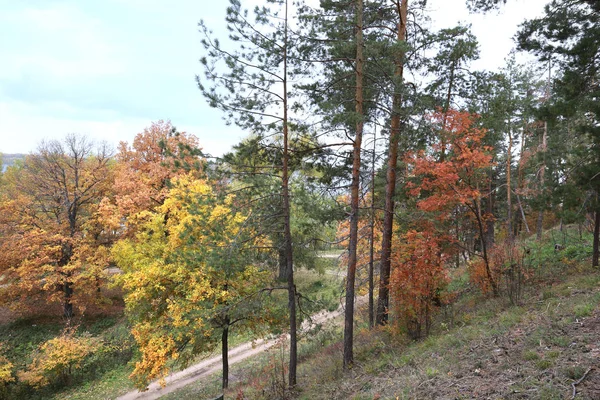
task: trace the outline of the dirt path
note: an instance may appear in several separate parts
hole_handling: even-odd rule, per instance
[[[169,393],[173,392],[190,384],[201,378],[209,376],[222,370],[222,358],[220,355],[208,359],[187,368],[181,371],[170,374],[165,380],[167,384],[163,389],[158,382],[151,383],[146,392],[133,391],[117,398],[117,400],[156,399]],[[258,340],[253,343],[251,342],[245,343],[232,349],[228,352],[229,356],[229,365],[231,366],[245,359],[256,355],[267,350],[278,342],[278,338],[264,340]],[[305,321],[302,325],[301,330],[305,331],[318,324],[321,324],[342,315],[344,310],[341,305],[334,312],[322,311],[316,314],[309,320]],[[364,303],[366,296],[363,296],[356,299],[356,305]]]

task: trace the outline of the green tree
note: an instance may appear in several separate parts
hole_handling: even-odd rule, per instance
[[[290,14],[288,0],[269,0],[268,6],[256,7],[252,15],[242,7],[240,0],[230,0],[226,20],[231,46],[223,45],[218,39],[214,39],[204,22],[200,21],[200,29],[204,36],[202,43],[206,52],[201,59],[205,74],[197,77],[199,88],[211,106],[220,109],[225,113],[227,120],[259,136],[266,141],[274,134],[282,136],[281,163],[277,168],[281,175],[281,193],[284,245],[287,268],[290,335],[289,386],[295,386],[297,379],[297,337],[296,290],[294,281],[290,196],[289,182],[290,144],[292,125],[290,111],[292,107],[290,81],[299,70],[295,69],[291,61],[295,47],[290,25]]]
[[[527,21],[522,26],[517,38],[520,48],[536,54],[542,62],[551,60],[559,70],[559,74],[554,80],[551,107],[547,107],[548,113],[556,118],[566,118],[576,122],[574,127],[578,135],[579,145],[577,151],[579,156],[573,174],[580,187],[591,193],[587,209],[594,214],[594,232],[592,266],[598,266],[600,253],[599,249],[600,239],[600,108],[598,100],[600,89],[598,83],[600,76],[600,4],[593,0],[554,0],[545,6],[545,13],[543,17]]]

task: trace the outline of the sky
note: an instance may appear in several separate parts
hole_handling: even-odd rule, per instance
[[[196,85],[195,76],[203,71],[199,63],[202,51],[197,25],[201,18],[218,33],[223,33],[226,0],[18,0],[0,0],[0,153],[28,153],[34,151],[43,139],[62,139],[68,133],[83,134],[97,141],[105,141],[115,147],[122,140],[131,142],[136,134],[156,120],[170,120],[177,129],[197,136],[205,152],[214,155],[221,155],[248,134],[233,126],[226,126],[219,111],[208,107]],[[474,69],[499,69],[513,46],[512,38],[522,20],[541,15],[546,0],[509,0],[503,11],[482,15],[469,15],[462,0],[428,0],[428,7],[434,28],[453,27],[457,22],[472,23],[473,33],[479,38],[481,58],[473,65]]]

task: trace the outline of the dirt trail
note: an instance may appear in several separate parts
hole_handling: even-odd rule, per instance
[[[128,393],[117,398],[117,400],[156,399],[169,393],[173,392],[190,384],[201,378],[209,376],[222,370],[222,357],[219,355],[198,363],[181,371],[170,374],[165,380],[167,384],[163,389],[158,382],[154,382],[149,385],[148,390],[144,392],[134,391]],[[278,338],[264,340],[258,340],[253,343],[251,342],[245,343],[232,349],[228,352],[229,356],[229,365],[231,366],[245,359],[256,355],[267,350],[278,342]],[[305,331],[318,324],[321,324],[343,314],[344,309],[341,305],[334,312],[322,311],[312,316],[310,320],[305,321],[302,325],[301,330]],[[366,295],[356,299],[356,305],[364,303],[366,299]]]

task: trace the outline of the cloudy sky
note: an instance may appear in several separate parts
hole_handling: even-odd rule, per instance
[[[195,75],[201,71],[198,61],[201,49],[197,23],[201,19],[217,31],[222,28],[227,0],[18,0],[0,0],[0,153],[29,153],[43,138],[60,138],[70,131],[85,134],[96,140],[105,140],[115,146],[121,140],[129,141],[153,121],[169,118],[179,130],[195,134],[206,151],[214,155],[222,154],[246,134],[235,127],[225,125],[218,111],[207,107],[195,83]],[[468,15],[462,0],[429,0],[434,27],[450,27],[460,21],[473,23],[473,31],[480,41],[481,59],[474,67],[492,69],[502,66],[504,59],[513,46],[511,39],[523,19],[540,15],[546,0],[509,0],[502,12],[485,15]]]

